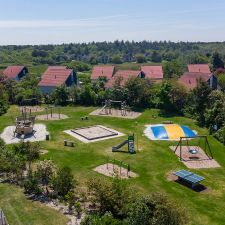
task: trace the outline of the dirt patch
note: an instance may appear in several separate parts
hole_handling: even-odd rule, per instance
[[[46,150],[42,149],[44,150],[40,150],[40,154],[43,155],[47,154],[49,152],[50,151]]]
[[[127,110],[126,115],[122,115],[121,112],[121,110],[117,109],[111,109],[111,113],[110,114],[106,114],[104,110],[100,109],[98,109],[90,113],[90,115],[100,116],[111,117],[125,118],[128,119],[135,119],[141,115],[142,113],[132,111],[128,111]]]
[[[39,115],[35,118],[38,120],[46,120],[44,121],[53,120],[61,120],[69,118],[67,115],[62,114],[58,115],[60,114],[51,114],[53,115],[49,114],[45,114],[43,115]]]
[[[97,167],[93,170],[99,173],[109,177],[113,177],[117,176],[122,179],[124,179],[135,178],[139,176],[135,173],[131,171],[128,172],[126,168],[120,167],[119,166],[114,164],[108,163],[109,164],[104,164]]]
[[[220,166],[216,160],[211,158],[205,153],[203,149],[202,149],[198,146],[182,146],[181,151],[182,155],[182,159],[181,162],[182,162],[189,168],[197,169],[206,168],[216,168],[220,167]],[[180,159],[180,149],[179,147],[175,153]],[[170,146],[170,149],[174,152],[176,148],[176,146]],[[198,151],[194,154],[190,153],[190,150],[196,150]]]

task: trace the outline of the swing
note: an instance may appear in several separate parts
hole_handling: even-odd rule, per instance
[[[199,153],[199,150],[200,146],[199,148],[201,139],[200,137],[198,143],[196,146],[191,146],[190,148],[188,139],[186,139],[188,151],[190,154],[195,155]]]

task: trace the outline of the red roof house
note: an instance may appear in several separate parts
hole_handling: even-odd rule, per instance
[[[212,88],[216,88],[217,84],[217,80],[215,76],[213,74],[205,73],[198,73],[200,72],[194,73],[186,72],[179,78],[179,82],[184,85],[187,89],[188,90],[192,90],[197,87],[199,79],[200,80],[207,82]]]
[[[108,80],[112,78],[115,72],[115,67],[113,66],[94,66],[92,72],[91,76],[91,80],[96,80],[100,77],[106,77],[107,79]]]
[[[3,72],[3,74],[6,78],[7,79],[17,80],[18,81],[28,73],[28,69],[24,66],[8,66]]]
[[[211,74],[211,72],[208,64],[189,64],[188,67],[188,72],[193,73],[202,73]]]
[[[43,93],[49,93],[55,88],[65,84],[67,86],[71,86],[74,82],[74,74],[72,69],[67,69],[67,67],[65,66],[49,66],[48,68],[42,76],[42,78],[38,85]]]
[[[123,86],[124,86],[126,82],[127,82],[129,78],[134,77],[142,77],[142,73],[141,71],[129,70],[118,70],[113,77],[109,80],[108,81],[105,86],[107,88],[112,88],[115,83],[116,79],[121,79],[121,81],[120,85]]]
[[[145,79],[146,78],[157,80],[162,80],[164,75],[163,74],[163,70],[162,66],[143,66],[142,65],[141,70],[145,75]]]

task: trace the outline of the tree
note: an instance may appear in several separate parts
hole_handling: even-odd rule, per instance
[[[219,68],[224,68],[224,63],[221,58],[218,52],[215,52],[212,57],[213,70],[214,69],[215,70]]]
[[[225,73],[222,73],[217,76],[218,82],[219,85],[224,92],[225,92]]]
[[[73,177],[71,169],[67,167],[63,167],[62,169],[58,170],[57,174],[53,181],[53,188],[57,195],[62,197],[65,198],[65,197],[69,192],[73,192],[74,187],[75,189],[76,182]]]
[[[49,184],[53,179],[55,175],[57,170],[56,165],[52,162],[54,161],[48,160],[43,160],[45,161],[40,161],[37,165],[37,176],[43,186],[45,186],[47,196],[49,193],[48,186]]]
[[[209,100],[209,96],[212,90],[211,89],[207,83],[199,79],[197,87],[192,91],[188,97],[187,102],[185,108],[185,112],[186,112],[190,115],[195,118],[200,126],[205,126],[205,111],[207,107]]]
[[[21,142],[17,145],[13,145],[13,147],[12,148],[15,154],[19,154],[24,157],[24,158],[28,163],[28,168],[30,171],[31,163],[34,161],[38,159],[39,159],[40,153],[40,144],[38,143],[25,142]]]
[[[100,214],[100,215],[104,215],[106,212],[110,212],[116,218],[122,218],[124,215],[126,206],[130,203],[131,199],[131,195],[130,191],[127,187],[123,182],[123,181],[118,178],[114,178],[112,182],[108,182],[105,180],[96,179],[92,179],[88,181],[88,188],[90,195],[90,201],[95,205],[99,207],[98,210]]]
[[[5,113],[6,113],[9,106],[8,103],[8,96],[2,84],[0,82],[0,116]]]
[[[145,107],[149,107],[150,103],[151,93],[151,86],[152,88],[151,82],[149,79],[145,79],[133,77],[129,79],[128,80],[125,84],[126,95],[126,99],[129,106],[135,107],[139,107],[143,108]]]
[[[115,219],[111,214],[107,213],[106,214],[102,216],[96,215],[89,215],[84,218],[81,223],[81,225],[127,225],[129,224],[125,223],[122,221]]]
[[[66,105],[68,100],[69,100],[69,92],[67,88],[65,88],[67,87],[63,85],[59,87],[58,87],[52,92],[51,97],[55,104],[58,105]]]
[[[122,64],[123,63],[122,59],[120,55],[114,55],[112,59],[112,63],[118,64]]]
[[[144,54],[139,54],[141,53],[137,54],[136,53],[135,58],[137,63],[144,63],[146,61],[145,58]]]
[[[152,55],[151,56],[151,61],[157,63],[161,62],[162,61],[162,57],[161,56],[157,51],[153,51]]]
[[[212,91],[210,95],[208,96],[208,100],[207,107],[205,111],[205,124],[208,129],[209,127],[210,132],[216,131],[222,128],[224,124],[225,118],[225,94],[219,91]]]
[[[175,203],[170,201],[166,196],[156,193],[155,192],[154,194],[147,196],[139,198],[128,207],[128,211],[127,215],[128,215],[127,221],[129,225],[140,225],[138,224],[149,225],[155,224],[160,225],[183,225],[187,224],[187,216],[184,209],[179,204],[179,206]]]
[[[31,194],[33,193],[37,195],[41,194],[41,189],[39,185],[38,178],[37,174],[33,172],[32,171],[31,169],[30,171],[29,169],[28,174],[24,182],[24,186],[25,192]]]
[[[170,62],[165,62],[163,65],[164,74],[165,78],[177,78],[181,76],[184,70],[182,63],[176,60],[174,60]]]

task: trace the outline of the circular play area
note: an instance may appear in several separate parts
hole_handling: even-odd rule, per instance
[[[147,138],[151,140],[161,140],[172,141],[176,141],[180,139],[180,137],[191,138],[192,138],[196,137],[197,133],[196,131],[191,130],[188,126],[175,124],[157,124],[155,125],[146,125],[145,127],[144,133]]]

